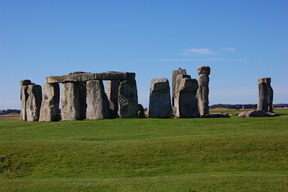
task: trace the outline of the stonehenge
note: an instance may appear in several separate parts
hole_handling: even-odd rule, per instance
[[[96,119],[109,118],[114,118],[118,117],[123,118],[133,118],[138,116],[138,99],[136,82],[135,77],[135,73],[123,72],[114,72],[111,71],[103,73],[97,73],[75,72],[60,76],[50,76],[46,78],[46,83],[43,87],[43,98],[42,95],[42,87],[33,83],[29,80],[24,80],[20,81],[21,90],[20,88],[21,111],[20,120],[29,121],[46,121],[71,120]],[[103,80],[107,80],[107,93],[105,93],[103,82]],[[59,83],[62,83],[61,96],[61,101],[60,101],[60,92]],[[61,104],[61,109],[59,109],[59,101]]]
[[[210,67],[208,66],[201,66],[199,67],[198,68],[199,79],[198,82],[198,91],[197,95],[199,106],[199,112],[201,116],[206,115],[204,114],[209,114],[209,83]]]
[[[115,72],[111,71],[103,73],[74,72],[67,75],[57,76],[50,76],[46,78],[46,82],[43,86],[43,95],[41,86],[31,82],[31,80],[24,80],[20,81],[20,91],[21,109],[20,120],[27,121],[37,121],[82,120],[87,119],[91,120],[100,119],[129,118],[144,118],[147,116],[151,118],[169,118],[173,116],[181,118],[213,118],[230,117],[226,114],[209,114],[209,84],[210,66],[201,66],[197,69],[199,76],[198,81],[187,74],[185,69],[179,68],[172,71],[172,90],[170,94],[169,80],[166,78],[155,78],[151,80],[148,110],[138,103],[137,87],[135,77],[135,73],[125,72]],[[277,116],[273,111],[273,90],[271,86],[271,77],[267,77],[258,79],[259,94],[257,111],[251,111],[240,113],[238,117],[266,117]],[[105,88],[103,81],[107,81]],[[62,84],[61,91],[59,84]]]

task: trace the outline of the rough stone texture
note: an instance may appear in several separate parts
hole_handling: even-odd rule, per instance
[[[179,80],[179,84],[177,88],[175,102],[176,114],[174,114],[178,117],[185,118],[199,117],[200,116],[198,108],[198,101],[196,97],[198,85],[198,83],[196,79],[186,78],[188,77],[184,78],[180,77],[183,75],[178,75],[176,80]]]
[[[140,118],[145,118],[145,115],[143,106],[140,104],[138,104],[137,117]]]
[[[103,82],[102,80],[91,80],[86,82],[86,87],[87,91],[86,98],[87,107],[86,112],[86,118],[89,119],[98,119],[109,118],[109,102],[106,94],[105,94]]]
[[[273,106],[272,108],[273,104],[273,90],[271,86],[271,78],[267,79],[267,112],[273,112]]]
[[[238,114],[238,117],[242,118],[247,117],[274,117],[278,116],[278,114],[270,112],[266,112],[261,110],[254,110],[252,111],[248,111],[242,112]]]
[[[133,118],[137,117],[138,101],[137,88],[135,79],[130,79],[132,80],[125,80],[120,82],[118,93],[118,114],[120,118]]]
[[[135,73],[123,72],[114,72],[110,71],[112,72],[99,73],[95,73],[79,72],[69,73],[71,74],[60,76],[50,76],[46,78],[46,83],[56,83],[73,82],[77,82],[93,80],[131,80],[135,79]]]
[[[26,121],[27,119],[26,105],[28,97],[29,96],[27,90],[28,92],[28,86],[26,85],[22,85],[24,86],[21,86],[20,92],[21,108],[20,120],[22,120]]]
[[[21,80],[20,82],[20,86],[26,85],[30,85],[31,84],[31,80]]]
[[[268,109],[268,91],[266,78],[260,78],[262,79],[258,79],[259,94],[259,98],[257,108],[258,111],[266,111],[267,113]]]
[[[110,117],[112,118],[116,118],[118,114],[118,91],[120,83],[120,80],[109,80],[107,81],[106,82],[106,92],[110,105]]]
[[[199,80],[198,83],[198,93],[197,93],[199,112],[201,116],[202,116],[206,114],[209,114],[209,81],[210,67],[208,66],[202,66],[198,67]]]
[[[176,84],[176,81],[177,77],[179,74],[183,74],[186,75],[186,70],[184,69],[178,68],[177,70],[173,70],[172,73],[172,106],[174,106],[174,100],[176,97],[176,86],[177,88]]]
[[[62,120],[81,120],[86,118],[86,83],[84,82],[76,82],[78,83],[72,82],[67,82],[62,84],[62,94],[61,105],[62,107],[61,112]]]
[[[172,110],[170,92],[169,82],[167,78],[163,78],[161,79],[152,79],[151,84],[150,92],[149,109],[149,117],[154,118],[169,118],[172,114]]]
[[[28,98],[26,102],[26,107],[27,121],[37,121],[39,120],[40,110],[42,98],[42,90],[40,85],[28,85],[27,94],[28,92]]]
[[[44,84],[43,89],[43,94],[39,121],[56,121],[60,120],[59,102],[60,100],[60,90],[58,82],[53,84]]]

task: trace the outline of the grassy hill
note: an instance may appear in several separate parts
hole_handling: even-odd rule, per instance
[[[85,121],[38,122],[24,122],[17,120],[0,120],[0,191],[191,191],[282,191],[288,191],[288,110],[277,110],[282,116],[273,118],[246,118],[242,119],[235,117],[228,119],[125,119]]]

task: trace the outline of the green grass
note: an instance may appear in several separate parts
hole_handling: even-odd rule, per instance
[[[125,119],[85,121],[37,122],[24,122],[16,120],[0,120],[0,191],[260,191],[288,191],[288,110],[276,110],[282,116],[271,118],[238,118],[234,116],[228,119]]]

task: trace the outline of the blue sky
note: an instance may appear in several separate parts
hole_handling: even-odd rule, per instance
[[[271,77],[274,91],[274,103],[288,103],[288,80],[287,76],[288,66],[288,1],[284,0],[156,0],[85,0],[81,1],[71,0],[0,0],[0,109],[15,108],[20,108],[19,89],[19,81],[23,79],[30,79],[37,84],[44,85],[46,76],[67,74],[74,71],[99,72],[111,71],[136,72],[136,77],[138,89],[139,102],[148,107],[150,83],[153,78],[168,78],[171,84],[172,70],[182,67],[194,78],[198,79],[197,66],[207,65],[211,67],[210,84],[210,104],[227,103],[235,104],[258,103],[258,88],[257,79],[263,77]]]

